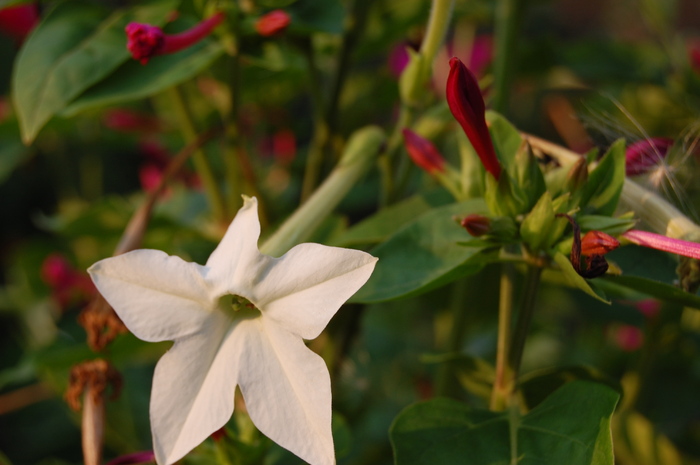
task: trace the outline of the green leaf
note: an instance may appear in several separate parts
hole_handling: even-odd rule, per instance
[[[224,50],[220,43],[209,40],[205,40],[176,54],[158,56],[151,58],[146,67],[134,60],[130,60],[122,65],[118,70],[106,79],[89,89],[74,101],[62,112],[62,116],[73,116],[78,113],[90,109],[98,108],[144,98],[153,95],[189,79],[196,75],[209,66],[216,59],[221,56]]]
[[[470,236],[452,219],[453,215],[464,215],[470,213],[484,213],[485,204],[479,199],[475,199],[434,209],[420,216],[414,221],[408,224],[370,252],[379,259],[371,278],[352,300],[356,302],[377,302],[416,295],[452,281],[457,278],[477,271],[493,258],[487,254],[480,253],[482,249],[462,246],[456,242],[467,240]]]
[[[353,226],[340,236],[332,241],[329,245],[344,247],[378,243],[385,240],[403,226],[413,221],[419,215],[430,210],[431,208],[447,204],[453,198],[443,189],[413,196],[401,202],[381,210],[372,216]]]
[[[590,173],[586,184],[582,190],[580,205],[584,212],[610,216],[614,213],[620,196],[625,178],[625,141],[621,139],[613,144],[594,170]]]
[[[700,296],[695,295],[684,291],[677,287],[661,282],[646,278],[626,275],[607,275],[602,276],[607,281],[637,291],[649,296],[655,297],[667,302],[673,302],[685,306],[700,309]]]
[[[489,124],[489,131],[498,157],[506,170],[510,173],[515,173],[514,167],[516,155],[523,144],[522,138],[519,132],[505,117],[494,111],[490,110],[486,112],[486,119]]]
[[[611,235],[616,235],[621,234],[635,226],[637,224],[637,220],[633,217],[633,213],[627,213],[619,217],[615,217],[595,215],[581,215],[576,217],[576,220],[582,231],[586,231],[595,230],[604,232]]]
[[[587,381],[574,381],[564,385],[531,411],[522,417],[516,409],[500,413],[474,409],[454,400],[440,398],[412,405],[399,414],[389,431],[397,465],[425,465],[458,463],[472,465],[504,465],[514,463],[521,465],[614,465],[610,427],[610,420],[619,396],[615,391],[607,386]]]
[[[491,364],[480,358],[461,353],[449,353],[447,354],[435,354],[425,355],[421,357],[421,361],[425,363],[449,363],[454,374],[459,383],[469,392],[485,400],[490,398],[495,376],[495,369]]]
[[[561,367],[543,369],[528,373],[519,378],[519,387],[527,406],[533,408],[543,402],[550,395],[565,384],[574,380],[582,380],[605,384],[618,393],[622,393],[623,389],[619,382],[593,367],[589,366],[565,366]]]
[[[12,78],[13,98],[18,114],[22,136],[25,143],[31,143],[45,123],[85,90],[110,74],[122,63],[129,59],[124,28],[131,21],[143,22],[157,25],[165,22],[167,14],[177,6],[177,0],[159,0],[128,10],[118,10],[103,21],[103,10],[92,5],[79,2],[65,2],[57,5],[31,35],[20,51]]]
[[[610,303],[606,298],[602,291],[593,287],[588,281],[578,274],[569,260],[566,256],[559,252],[556,252],[553,257],[555,262],[558,264],[566,279],[566,280],[571,287],[577,288],[594,298],[608,304]]]

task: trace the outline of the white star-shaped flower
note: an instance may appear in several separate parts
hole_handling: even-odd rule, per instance
[[[156,459],[160,465],[171,464],[181,458],[228,421],[233,412],[235,386],[240,386],[251,419],[262,433],[311,464],[334,464],[335,458],[331,428],[331,393],[329,373],[323,359],[306,347],[303,340],[316,338],[343,303],[369,279],[377,259],[364,252],[309,243],[296,246],[279,259],[261,254],[257,246],[260,230],[256,198],[247,198],[222,240],[203,267],[157,250],[138,250],[97,262],[88,270],[96,286],[131,331],[139,338],[151,342],[173,340],[175,345],[159,360],[155,371],[151,396],[150,414]]]

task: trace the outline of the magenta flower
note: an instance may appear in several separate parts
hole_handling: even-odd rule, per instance
[[[178,34],[166,34],[158,27],[147,24],[137,23],[129,23],[125,29],[127,36],[127,48],[131,53],[133,57],[145,65],[152,56],[175,53],[193,45],[208,36],[216,26],[222,22],[225,16],[223,12],[219,12],[188,30]]]
[[[600,231],[593,230],[586,233],[581,240],[581,254],[586,256],[599,255],[604,255],[620,246],[620,244],[618,240],[611,236]]]
[[[636,230],[631,230],[622,234],[622,237],[633,243],[638,245],[668,252],[696,259],[700,259],[700,243],[687,241],[679,239],[674,239],[666,236],[644,231]]]
[[[279,34],[287,28],[291,22],[291,18],[289,14],[283,10],[278,9],[263,15],[258,19],[255,25],[255,28],[259,35],[266,37],[270,37]]]
[[[412,160],[421,168],[431,174],[445,171],[445,160],[434,145],[428,140],[420,136],[409,129],[404,128],[403,132],[405,147]]]
[[[495,152],[485,120],[485,104],[477,81],[474,75],[457,57],[450,59],[450,70],[447,81],[446,92],[447,101],[451,111],[465,132],[486,170],[498,180],[501,172],[501,166]]]
[[[641,140],[634,143],[629,146],[626,151],[626,176],[632,176],[639,175],[645,173],[662,162],[669,150],[674,145],[674,140],[669,138],[651,138]]]

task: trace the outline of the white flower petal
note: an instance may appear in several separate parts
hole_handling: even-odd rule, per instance
[[[243,355],[245,362],[239,377],[239,384],[251,419],[260,431],[281,446],[313,465],[330,465],[335,463],[335,458],[331,426],[331,393],[329,373],[324,361],[307,347],[299,337],[289,333],[272,321],[264,319],[248,320],[249,326],[258,325],[258,338],[255,343],[251,333],[246,351]]]
[[[306,339],[313,339],[324,329],[330,319],[345,301],[353,295],[369,278],[378,259],[362,251],[306,243],[296,246],[280,258],[270,258],[269,263],[258,269],[257,282],[253,282],[252,295],[246,296],[260,308],[265,318],[271,318],[287,329]]]
[[[246,197],[243,206],[238,212],[220,243],[208,259],[206,265],[209,269],[207,279],[212,285],[218,295],[231,294],[241,294],[242,290],[245,290],[251,268],[266,257],[259,252],[257,244],[260,233],[260,227],[257,208],[257,201],[255,197],[250,198]]]
[[[184,261],[178,257],[154,250],[138,250],[97,262],[88,271],[97,288],[113,308],[131,332],[141,339],[152,342],[175,339],[196,333],[211,313],[210,309],[214,302],[203,276],[205,270],[202,266]]]
[[[150,413],[155,455],[159,465],[172,464],[181,458],[227,422],[233,413],[235,388],[241,368],[239,355],[246,350],[246,333],[240,324],[234,324],[220,312],[216,317],[209,320],[203,333],[177,341],[171,349],[161,358],[156,367],[151,396]]]

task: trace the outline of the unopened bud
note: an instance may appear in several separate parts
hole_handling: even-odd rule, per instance
[[[469,234],[475,237],[480,237],[489,233],[491,229],[491,222],[490,218],[482,215],[476,214],[470,214],[464,218],[461,222],[461,226],[465,228]]]
[[[568,187],[571,192],[575,191],[585,185],[588,179],[588,169],[585,157],[580,157],[574,164],[569,171],[567,175],[567,179],[566,183]]]
[[[445,171],[445,160],[434,145],[428,140],[408,129],[403,129],[405,147],[412,160],[421,168],[431,174]]]
[[[287,28],[291,22],[291,18],[289,14],[283,10],[274,10],[260,17],[255,24],[255,28],[258,33],[259,34],[264,37],[270,37],[279,34]]]
[[[616,249],[620,244],[617,239],[601,231],[588,231],[581,240],[581,254],[586,256],[599,255],[604,255],[611,251]]]

